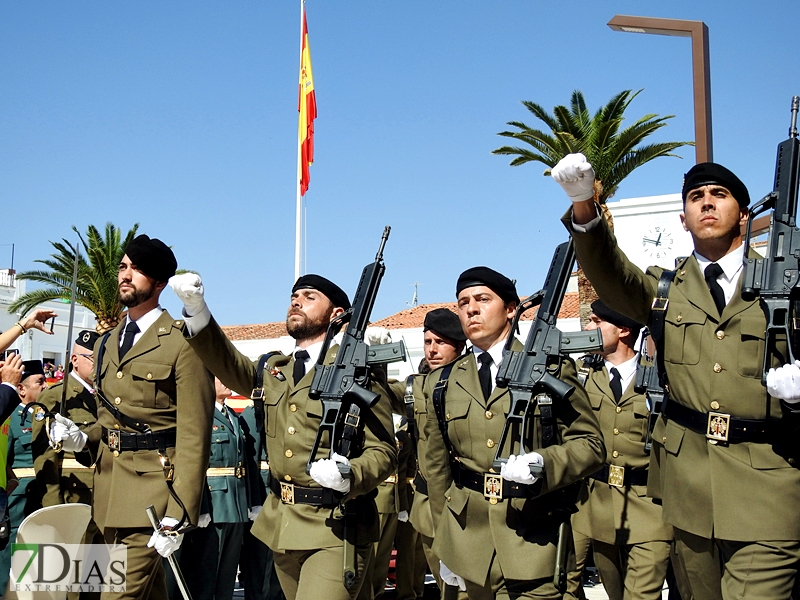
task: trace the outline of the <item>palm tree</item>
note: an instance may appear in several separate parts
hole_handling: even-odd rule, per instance
[[[540,162],[548,167],[543,174],[549,176],[552,168],[567,154],[581,152],[594,167],[596,176],[596,198],[607,221],[613,230],[613,219],[606,205],[607,200],[613,196],[622,181],[637,168],[654,159],[663,156],[679,156],[672,151],[685,145],[694,146],[694,142],[668,142],[640,145],[644,139],[666,125],[673,116],[645,115],[628,127],[621,129],[625,111],[640,91],[625,90],[615,96],[592,116],[587,108],[582,92],[576,89],[572,94],[570,107],[556,106],[551,114],[535,102],[523,101],[523,105],[549,128],[550,132],[534,129],[521,122],[514,121],[507,123],[519,131],[502,131],[498,135],[521,141],[531,147],[505,146],[492,150],[493,154],[516,156],[509,165],[517,166],[530,162]],[[582,324],[586,322],[590,313],[589,305],[597,297],[581,269],[578,276]]]
[[[135,236],[138,229],[138,223],[133,226],[123,240],[120,230],[111,223],[106,223],[104,237],[94,225],[87,226],[86,241],[76,227],[71,227],[78,235],[82,248],[79,260],[76,293],[76,303],[83,306],[95,314],[97,321],[96,331],[101,334],[118,325],[124,308],[119,301],[117,277],[118,267],[127,245]],[[50,242],[56,251],[50,259],[34,261],[47,266],[48,270],[29,271],[18,274],[17,278],[45,284],[49,287],[28,291],[8,307],[10,312],[20,312],[25,313],[44,302],[58,299],[70,301],[72,279],[76,250],[75,246],[65,238],[60,242]]]

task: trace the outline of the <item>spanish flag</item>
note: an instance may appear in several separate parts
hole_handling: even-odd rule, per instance
[[[313,141],[314,133],[314,121],[317,115],[311,60],[308,39],[308,32],[305,9],[303,4],[301,55],[299,82],[299,133],[300,162],[298,166],[301,196],[306,193],[310,181],[309,166],[313,163],[314,145]]]

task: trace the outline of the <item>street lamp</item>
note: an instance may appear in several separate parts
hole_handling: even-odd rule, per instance
[[[713,161],[709,55],[708,48],[708,27],[701,21],[682,20],[620,15],[616,15],[608,22],[608,26],[615,31],[685,37],[691,37],[692,43],[695,136],[696,163]]]

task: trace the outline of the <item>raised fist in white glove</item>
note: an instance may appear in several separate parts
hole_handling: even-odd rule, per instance
[[[255,521],[263,506],[259,505],[257,506],[253,506],[252,508],[248,509],[248,517],[250,521]]]
[[[793,364],[787,364],[777,369],[772,368],[768,371],[766,384],[769,395],[773,397],[778,398],[789,404],[795,404],[800,402],[800,361],[796,360]]]
[[[368,345],[378,345],[391,343],[392,341],[391,335],[389,330],[383,327],[367,327],[365,331],[365,340]]]
[[[348,459],[333,452],[331,459],[321,459],[314,462],[311,467],[308,475],[323,487],[329,488],[344,494],[349,493],[351,485],[349,477],[347,479],[343,478],[339,470],[338,463],[349,465],[350,464]]]
[[[210,513],[201,514],[198,520],[198,528],[206,528],[211,523],[212,519]]]
[[[531,465],[544,466],[543,456],[535,452],[531,452],[523,455],[511,455],[506,463],[501,466],[501,476],[507,480],[526,485],[533,484],[538,478],[531,474]]]
[[[466,587],[464,579],[460,576],[454,573],[440,560],[440,576],[443,582],[450,586],[457,587],[462,591],[466,591]]]
[[[159,531],[154,531],[150,539],[147,544],[147,547],[154,548],[163,558],[167,558],[180,547],[183,539],[183,534],[167,534],[166,532],[172,529],[179,522],[175,519],[170,517],[164,517],[160,523]]]
[[[59,414],[55,414],[54,420],[50,426],[50,445],[55,448],[57,443],[61,441],[61,446],[64,451],[73,452],[78,452],[82,451],[86,443],[88,436],[78,428],[76,424],[69,419]]]
[[[197,273],[183,273],[170,278],[168,283],[183,304],[184,308],[185,316],[189,317],[197,315],[207,307],[204,298],[204,289],[201,278]]]
[[[581,153],[568,155],[560,160],[551,171],[551,176],[564,190],[572,202],[579,202],[591,199],[594,195],[594,187],[595,173],[592,166]]]

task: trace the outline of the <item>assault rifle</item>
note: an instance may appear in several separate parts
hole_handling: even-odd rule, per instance
[[[640,349],[640,355],[645,360],[638,365],[634,387],[634,391],[639,394],[645,394],[647,401],[649,413],[644,450],[649,454],[652,447],[652,433],[665,401],[668,395],[659,376],[657,364],[649,354],[647,348],[647,340],[650,335],[649,329],[643,328]]]
[[[362,422],[362,411],[367,412],[381,397],[370,389],[370,368],[406,359],[406,350],[402,341],[392,344],[368,345],[364,339],[367,327],[385,268],[383,261],[383,251],[390,232],[390,226],[385,226],[379,249],[374,262],[364,267],[353,301],[352,307],[330,322],[315,370],[308,397],[322,401],[322,419],[305,469],[309,472],[326,433],[330,444],[330,456],[334,453],[347,457],[356,449],[363,426],[359,427]],[[356,579],[354,548],[348,538],[348,528],[355,525],[356,516],[352,512],[352,507],[345,505],[344,585],[350,590]],[[332,365],[325,365],[324,360],[333,339],[347,323],[335,361]],[[338,462],[339,471],[346,480],[350,477],[350,466]]]
[[[745,243],[742,298],[749,301],[759,297],[767,321],[765,350],[762,383],[766,384],[766,376],[771,364],[770,357],[777,356],[782,364],[790,364],[800,356],[800,341],[797,334],[800,322],[800,231],[797,226],[798,184],[800,177],[800,142],[797,135],[797,121],[800,98],[795,95],[792,99],[790,131],[788,139],[778,145],[774,189],[751,208]],[[769,231],[768,254],[766,258],[748,258],[753,219],[769,209],[773,209]],[[784,356],[778,351],[777,344],[779,340],[786,340],[789,356]]]
[[[509,454],[516,449],[522,454],[533,450],[526,446],[529,423],[537,405],[546,412],[552,412],[553,400],[567,400],[574,391],[574,387],[557,378],[553,373],[559,370],[562,355],[589,352],[603,348],[602,336],[599,330],[563,333],[556,326],[556,321],[567,287],[575,259],[573,244],[572,240],[559,245],[556,249],[543,288],[520,303],[513,318],[511,331],[505,345],[503,358],[495,381],[500,388],[508,387],[511,398],[510,408],[492,466],[498,471],[508,459],[501,456],[511,435]],[[511,350],[520,317],[526,310],[539,306],[533,325],[528,333],[524,350],[517,352]],[[555,442],[555,424],[543,424],[543,441]],[[543,475],[541,467],[531,465],[531,474],[538,477]]]

